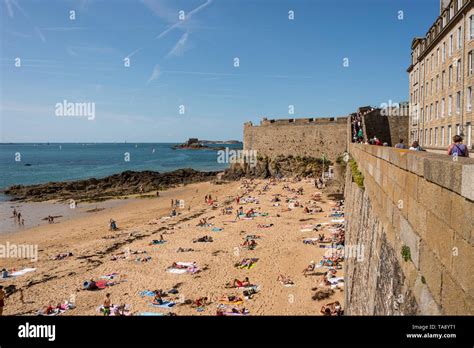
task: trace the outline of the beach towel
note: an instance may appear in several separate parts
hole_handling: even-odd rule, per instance
[[[139,316],[164,316],[164,314],[163,313],[153,312],[140,312],[136,314]]]
[[[167,241],[161,240],[152,240],[154,241],[150,242],[150,245],[156,245],[163,244]]]
[[[335,277],[333,278],[327,279],[329,283],[334,284],[336,284],[340,282],[343,282],[344,278],[342,277]]]
[[[170,273],[178,274],[182,274],[187,272],[187,269],[182,269],[170,268],[166,270]]]
[[[173,307],[173,306],[177,303],[169,301],[164,301],[161,305],[153,303],[150,303],[150,306],[162,308],[164,308],[168,309]]]
[[[14,277],[21,276],[27,273],[32,272],[36,270],[36,268],[25,268],[25,269],[18,271],[13,272],[9,274],[10,277]]]
[[[216,232],[222,231],[223,229],[224,228],[219,228],[215,227],[211,229],[211,231]]]
[[[223,312],[223,315],[226,316],[244,316],[249,315],[249,311],[247,309],[244,313],[240,313],[228,312]]]
[[[346,220],[342,219],[332,219],[331,222],[334,223],[342,223]]]
[[[120,274],[116,272],[113,273],[109,274],[99,277],[102,279],[112,280],[118,276]]]
[[[108,281],[105,279],[101,280],[99,280],[95,283],[97,288],[99,289],[103,289],[107,287],[108,285]]]
[[[155,293],[152,291],[148,290],[143,290],[145,291],[141,291],[139,294],[140,297],[146,297],[144,296],[153,297],[155,296]]]

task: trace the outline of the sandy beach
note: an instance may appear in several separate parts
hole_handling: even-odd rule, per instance
[[[330,289],[330,285],[323,284],[322,278],[328,267],[321,267],[305,276],[301,273],[313,260],[317,265],[323,256],[334,249],[321,248],[319,243],[305,244],[303,240],[317,237],[322,232],[327,238],[341,219],[329,216],[334,208],[335,198],[330,199],[324,191],[318,201],[312,200],[312,196],[321,191],[314,186],[314,179],[295,182],[289,180],[272,183],[268,180],[238,181],[218,185],[207,182],[178,187],[161,193],[160,197],[133,200],[104,210],[33,228],[0,235],[0,243],[38,245],[38,259],[35,263],[26,259],[2,258],[0,268],[19,270],[29,268],[37,269],[23,275],[0,280],[0,284],[6,287],[13,284],[16,290],[5,300],[4,315],[35,315],[38,310],[51,304],[55,306],[67,300],[75,302],[75,308],[66,310],[62,315],[102,315],[97,308],[104,302],[106,293],[111,293],[111,304],[128,304],[132,315],[140,314],[215,315],[218,305],[227,302],[227,308],[247,308],[249,315],[319,315],[322,304],[338,301],[344,306],[343,282],[334,287],[334,294],[323,300],[312,300],[316,289]],[[161,289],[166,292],[173,288],[177,290],[162,299],[177,303],[170,308],[152,307],[153,297],[139,295],[144,291]],[[226,283],[249,278],[251,284],[258,285],[257,292],[246,299],[242,288],[226,289]],[[200,271],[194,273],[172,273],[166,270],[175,262],[195,262]],[[90,291],[83,289],[83,283],[92,279],[98,281],[103,276],[112,274],[106,289]],[[250,269],[239,269],[234,265],[246,258],[259,259]],[[183,200],[176,217],[170,218],[171,199]],[[242,247],[246,237],[254,235],[257,245],[252,251]],[[196,308],[188,303],[207,296],[211,304]],[[236,211],[240,207],[246,212],[253,208],[253,217],[236,219]],[[294,284],[288,287],[278,280],[279,274],[289,278]],[[112,217],[117,223],[118,231],[109,231],[109,221]],[[74,254],[61,260],[52,260],[57,254],[70,252]],[[320,206],[323,212],[305,213],[303,207],[314,208]],[[224,296],[234,296],[243,300],[236,303],[222,300]],[[213,242],[193,242],[196,238],[212,236]],[[150,245],[153,240],[159,240],[161,234],[166,242],[160,244]],[[205,202],[205,195],[212,195],[213,205]],[[196,226],[205,217],[210,226]],[[336,277],[344,277],[343,269],[337,269]],[[323,224],[318,232],[310,225]],[[193,249],[187,252],[177,252],[178,248]],[[223,214],[223,208],[228,208],[231,214]],[[19,289],[23,290],[23,304],[21,298]],[[299,188],[304,189],[302,194],[296,193]],[[234,199],[238,196],[242,197],[239,203]],[[137,250],[147,252],[134,254]],[[296,201],[301,206],[293,207]]]

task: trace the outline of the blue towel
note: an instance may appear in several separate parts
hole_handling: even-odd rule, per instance
[[[213,230],[211,231],[217,232],[221,231],[224,229],[215,227],[211,229]]]
[[[141,316],[164,316],[164,314],[163,313],[147,312],[141,312],[136,315]]]
[[[148,296],[151,297],[155,296],[155,293],[153,291],[145,290],[141,292],[138,294],[142,297]]]
[[[166,308],[170,308],[174,306],[175,304],[174,302],[164,301],[162,305],[160,305],[152,303],[150,305],[155,307]]]

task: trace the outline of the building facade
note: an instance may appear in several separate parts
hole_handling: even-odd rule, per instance
[[[413,39],[412,43],[411,64],[408,69],[409,77],[410,105],[409,133],[410,141],[418,141],[423,148],[434,150],[445,150],[452,141],[452,137],[457,134],[462,136],[466,145],[472,150],[473,144],[473,125],[474,121],[472,108],[474,72],[473,58],[474,52],[474,17],[473,0],[440,0],[440,15],[429,29],[425,36]]]

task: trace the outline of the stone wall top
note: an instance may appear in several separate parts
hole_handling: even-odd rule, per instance
[[[399,149],[380,146],[351,143],[349,145],[349,152],[358,151],[363,151],[388,162],[402,169],[410,172],[424,178],[429,181],[456,193],[474,202],[474,159],[470,158],[458,157],[456,161],[450,156],[439,154]]]
[[[337,117],[310,118],[301,118],[279,119],[271,119],[263,118],[260,122],[260,126],[271,126],[294,125],[313,125],[333,123],[339,124],[347,122],[347,116],[339,116]],[[254,125],[250,122],[246,122],[245,126],[257,126],[259,125]]]

